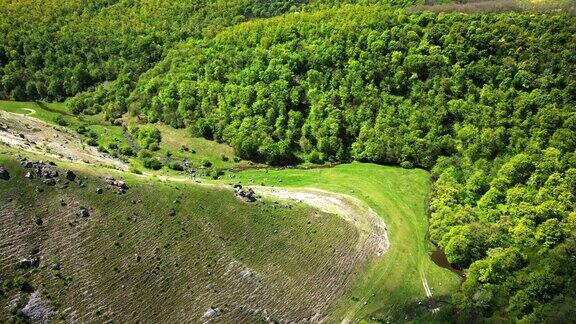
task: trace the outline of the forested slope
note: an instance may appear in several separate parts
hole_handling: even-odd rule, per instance
[[[149,1],[109,0],[83,1],[76,0],[56,1],[14,1],[2,0],[1,4],[0,21],[0,97],[19,100],[44,99],[63,99],[107,81],[116,81],[112,86],[99,87],[93,94],[100,102],[113,101],[122,108],[122,100],[131,89],[131,83],[141,73],[153,66],[174,43],[190,38],[200,38],[213,35],[226,26],[257,17],[265,17],[296,9],[303,1],[299,0],[279,1],[246,0],[228,1],[213,1],[197,0],[175,1],[155,0]],[[92,110],[99,111],[101,106],[90,106]]]
[[[0,99],[33,100],[37,99],[62,100],[86,91],[92,99],[89,106],[75,106],[78,111],[97,113],[104,107],[113,118],[126,110],[124,99],[133,88],[133,83],[139,75],[153,66],[177,43],[189,39],[211,38],[224,28],[247,20],[278,15],[290,11],[328,7],[339,3],[360,2],[380,2],[376,0],[244,0],[222,1],[191,0],[175,1],[158,0],[146,1],[118,0],[80,0],[48,1],[28,0],[22,1],[2,0],[0,14]],[[385,0],[393,4],[411,4],[415,0]]]
[[[191,125],[201,135],[230,143],[241,156],[274,164],[292,163],[302,158],[311,162],[359,160],[431,168],[436,179],[431,200],[431,238],[445,250],[450,262],[470,270],[461,293],[455,299],[460,316],[498,316],[533,319],[549,316],[567,319],[574,305],[574,248],[576,176],[576,115],[575,110],[576,18],[566,15],[504,13],[477,15],[420,13],[409,14],[379,6],[351,6],[312,13],[291,14],[269,20],[250,22],[226,30],[213,39],[184,43],[143,76],[129,99],[130,111],[152,122],[160,120],[176,126]]]

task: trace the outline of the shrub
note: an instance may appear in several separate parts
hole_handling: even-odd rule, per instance
[[[151,125],[144,125],[140,127],[134,126],[132,125],[128,127],[129,132],[134,136],[138,143],[140,147],[141,147],[155,151],[159,149],[159,144],[161,140],[161,134],[158,129]]]
[[[129,172],[140,175],[142,174],[142,171],[134,166],[132,165],[130,165],[129,168]]]
[[[129,146],[124,145],[119,148],[119,150],[120,154],[128,156],[133,156],[134,154],[134,152],[132,150]]]
[[[168,167],[173,170],[178,171],[183,171],[184,169],[181,163],[177,162],[172,162],[168,164]]]
[[[148,149],[150,149],[152,151],[158,151],[160,149],[158,143],[152,143],[148,145]]]
[[[77,131],[79,134],[84,135],[88,132],[88,130],[85,125],[80,125],[79,127],[78,125]]]
[[[204,167],[208,168],[212,166],[212,162],[206,159],[204,159],[203,161],[202,159],[201,165]]]
[[[239,163],[241,160],[241,158],[239,157],[234,157],[233,160],[235,163]]]
[[[91,146],[97,146],[98,144],[96,140],[97,139],[95,139],[91,137],[86,140],[86,144],[87,144]]]
[[[219,177],[224,175],[226,173],[222,170],[215,170],[211,173],[211,177],[215,180],[219,178]]]
[[[406,169],[410,169],[413,168],[413,163],[409,161],[402,161],[400,164],[401,167]]]
[[[318,164],[322,163],[322,161],[320,153],[316,151],[312,151],[308,156],[308,161],[311,163]]]
[[[118,149],[118,144],[116,143],[110,143],[108,146],[108,147],[110,150],[114,150]]]
[[[54,119],[54,120],[58,125],[63,126],[68,126],[69,124],[64,118],[62,115],[57,115]]]
[[[144,167],[149,168],[147,169],[157,170],[161,169],[163,165],[162,164],[158,159],[151,157],[147,158],[142,159],[142,160]]]
[[[13,280],[13,286],[19,289],[20,291],[25,292],[31,292],[34,290],[28,279],[21,275],[16,277]]]
[[[146,159],[144,158],[149,158],[153,156],[151,152],[147,150],[140,150],[139,154],[137,155],[141,158]]]
[[[221,157],[222,161],[226,162],[230,160],[229,159],[226,155],[222,154]]]

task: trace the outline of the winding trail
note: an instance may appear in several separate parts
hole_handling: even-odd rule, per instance
[[[23,115],[28,116],[29,116],[36,113],[36,110],[29,108],[20,108],[21,110],[29,112]]]
[[[331,192],[312,188],[284,188],[257,186],[253,186],[252,188],[256,193],[269,198],[275,198],[299,203],[303,203],[324,212],[338,215],[351,224],[356,227],[359,233],[359,239],[357,245],[357,249],[365,249],[370,253],[375,253],[378,257],[387,251],[390,244],[387,233],[387,228],[381,217],[359,200],[351,196]]]

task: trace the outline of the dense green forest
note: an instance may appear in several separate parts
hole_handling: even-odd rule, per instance
[[[0,74],[1,80],[0,93],[4,98],[61,100],[99,85],[93,92],[96,97],[108,96],[107,101],[121,102],[131,89],[131,83],[143,72],[153,66],[174,43],[185,39],[213,36],[224,27],[257,17],[267,17],[298,8],[303,0],[275,1],[252,0],[222,1],[189,0],[185,1],[164,1],[99,0],[91,1],[68,0],[64,1],[3,1],[0,13]],[[110,85],[105,81],[114,81],[114,91],[107,91]]]
[[[59,101],[86,91],[98,102],[94,106],[76,108],[88,112],[97,113],[108,103],[107,110],[116,114],[126,109],[124,99],[129,93],[139,75],[153,66],[178,42],[188,39],[211,38],[224,28],[250,19],[274,16],[286,12],[304,9],[311,10],[349,1],[341,0],[218,0],[214,1],[200,0],[171,1],[161,0],[144,1],[122,0],[102,0],[28,1],[2,0],[0,14],[0,98],[19,100],[45,99]],[[394,4],[411,4],[415,0],[385,0]],[[365,3],[380,2],[377,0],[356,0]]]
[[[430,169],[435,180],[430,200],[430,238],[444,250],[450,262],[469,271],[460,292],[451,298],[453,307],[443,307],[444,315],[463,320],[485,318],[539,322],[568,322],[576,313],[576,17],[561,13],[505,13],[475,14],[411,12],[388,6],[413,3],[370,4],[378,1],[332,6],[330,1],[189,1],[169,3],[161,1],[71,1],[68,6],[12,1],[0,15],[0,97],[16,99],[68,99],[67,103],[74,114],[104,112],[110,120],[128,112],[146,122],[162,121],[175,127],[188,127],[196,134],[230,144],[242,158],[278,165],[332,162],[363,161]],[[254,18],[274,16],[288,12],[280,17],[250,20]]]

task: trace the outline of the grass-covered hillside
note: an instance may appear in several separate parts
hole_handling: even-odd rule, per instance
[[[329,321],[341,319],[376,318],[380,320],[397,320],[407,317],[411,319],[428,316],[456,290],[458,277],[448,270],[437,267],[428,256],[436,249],[426,240],[427,224],[425,214],[425,198],[430,189],[429,174],[422,170],[411,170],[367,164],[344,165],[332,168],[289,170],[271,170],[260,165],[258,169],[238,170],[252,167],[244,161],[222,160],[219,155],[212,166],[207,167],[198,165],[193,158],[200,157],[209,162],[212,155],[232,150],[228,146],[201,139],[194,139],[181,134],[185,130],[176,130],[161,124],[144,125],[159,131],[159,148],[150,159],[160,162],[168,158],[166,152],[172,152],[169,159],[183,166],[182,158],[189,162],[182,172],[165,164],[158,170],[144,169],[142,156],[119,156],[130,165],[127,169],[122,160],[112,158],[118,151],[109,148],[115,143],[119,148],[128,144],[121,127],[66,115],[57,104],[0,101],[0,140],[18,149],[34,152],[39,157],[50,155],[85,165],[65,164],[83,170],[88,162],[92,165],[89,170],[92,175],[118,174],[114,169],[136,171],[145,170],[147,175],[127,174],[129,178],[146,185],[158,195],[166,195],[157,181],[148,182],[148,175],[178,183],[195,181],[209,184],[196,187],[197,192],[217,187],[239,184],[258,187],[257,192],[274,192],[276,187],[291,187],[295,200],[310,199],[316,207],[320,207],[331,213],[337,213],[332,207],[341,206],[340,194],[357,200],[370,217],[380,219],[384,225],[374,232],[373,226],[359,218],[357,208],[341,207],[357,228],[357,243],[345,237],[350,248],[354,247],[364,255],[349,256],[346,262],[360,266],[367,261],[373,261],[349,278],[350,282],[341,293],[333,295],[334,303],[321,317],[328,316]],[[164,218],[164,212],[155,205],[145,206],[152,218]],[[18,206],[29,206],[30,202],[21,200],[4,208],[9,214]],[[385,256],[373,260],[369,252],[373,247],[374,239],[380,247],[376,254]],[[235,209],[222,217],[236,218],[238,213],[243,214],[245,209]],[[300,209],[290,209],[286,217],[300,217]],[[180,146],[189,144],[198,152],[178,150]],[[211,204],[230,204],[211,196]],[[97,136],[78,133],[78,129],[83,127]],[[123,200],[106,201],[112,209]],[[325,227],[326,234],[340,236],[338,232]],[[98,149],[84,143],[95,139]],[[259,244],[255,241],[245,243],[259,250]],[[15,275],[9,267],[4,275],[10,278]],[[310,188],[323,189],[321,193],[309,192]],[[46,211],[41,211],[35,215],[43,219]],[[318,296],[308,296],[308,302],[314,302]],[[11,171],[11,163],[0,164]],[[340,265],[335,268],[339,272],[347,268]],[[297,241],[309,238],[290,236]],[[187,193],[185,199],[198,200]],[[210,233],[202,232],[197,235],[202,238]],[[3,154],[14,153],[14,148],[3,152]],[[46,196],[36,196],[35,200],[44,200]],[[100,198],[96,192],[88,197]],[[204,209],[205,213],[212,214],[212,209]],[[274,203],[271,208],[285,206]],[[17,313],[18,306],[12,309]],[[91,120],[99,116],[90,116]],[[187,213],[184,217],[193,217]],[[26,302],[27,295],[21,301]],[[13,185],[20,185],[18,180]]]
[[[231,186],[203,186],[181,182],[163,182],[149,178],[57,161],[55,167],[46,163],[40,169],[60,172],[55,186],[37,172],[38,166],[27,167],[25,163],[34,163],[42,156],[31,156],[23,162],[12,155],[14,151],[1,148],[0,165],[9,172],[10,180],[0,179],[0,279],[1,322],[36,319],[34,314],[43,314],[54,321],[105,322],[173,322],[213,320],[228,322],[293,321],[324,317],[355,280],[367,261],[356,248],[358,233],[352,225],[336,215],[329,214],[295,203],[275,205],[273,201],[261,200],[254,205],[235,199]],[[106,183],[105,176],[124,180],[129,189]],[[66,180],[66,170],[72,170],[76,176],[74,180]],[[206,314],[212,308],[216,314]],[[25,177],[30,171],[33,179]]]
[[[365,163],[352,163],[331,168],[272,170],[247,170],[233,174],[235,182],[245,184],[257,184],[285,188],[315,188],[352,196],[362,201],[385,221],[391,245],[387,253],[363,273],[361,278],[334,310],[327,321],[334,322],[344,319],[351,320],[364,318],[382,322],[393,322],[417,319],[423,317],[425,321],[444,320],[441,316],[433,317],[430,311],[438,307],[442,308],[449,299],[449,295],[455,292],[460,278],[455,274],[434,264],[429,255],[436,249],[427,239],[426,205],[426,196],[430,189],[429,174],[423,170],[411,170]],[[431,289],[430,297],[423,286],[424,284]]]

